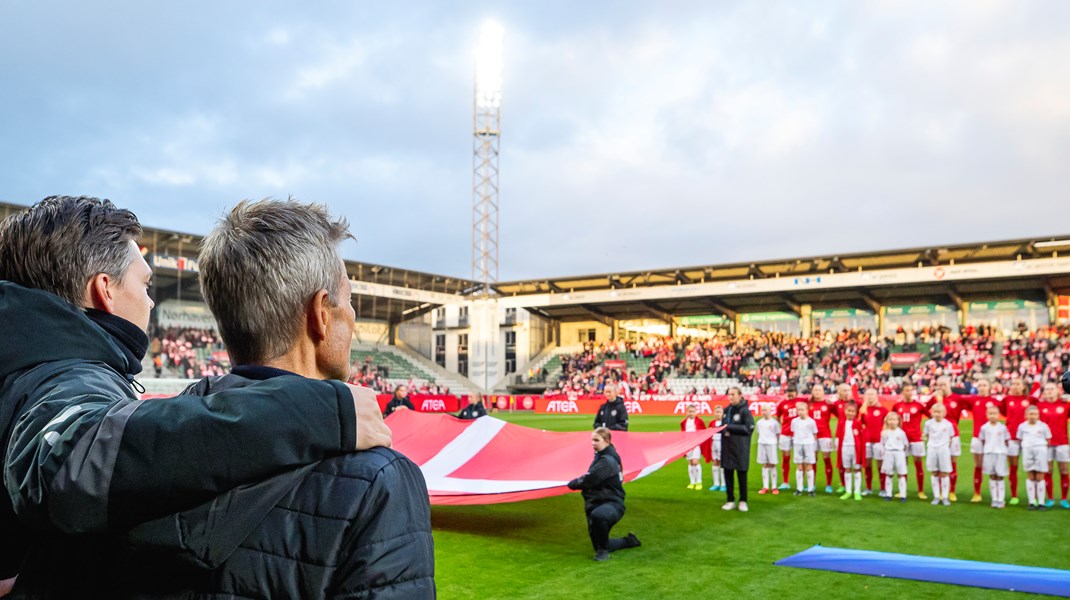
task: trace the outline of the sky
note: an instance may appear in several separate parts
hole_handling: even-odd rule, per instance
[[[501,281],[1070,234],[1070,22],[1070,2],[1017,0],[545,2],[205,2],[0,0],[0,201],[27,204],[53,194],[102,196],[134,211],[146,226],[205,234],[225,209],[243,198],[288,197],[320,202],[349,219],[357,241],[342,248],[346,258],[454,276],[471,277],[473,55],[482,22],[494,18],[505,30],[500,180]]]

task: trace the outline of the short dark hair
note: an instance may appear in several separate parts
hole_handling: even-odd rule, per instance
[[[130,263],[127,246],[129,241],[138,239],[142,233],[141,225],[132,211],[115,207],[110,201],[89,197],[51,196],[20,212],[11,215],[0,224],[0,278],[25,287],[51,292],[78,306],[84,305],[86,286],[95,275],[105,273],[121,281]]]

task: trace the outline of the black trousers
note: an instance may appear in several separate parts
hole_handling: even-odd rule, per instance
[[[603,504],[595,508],[587,515],[588,529],[594,551],[605,550],[612,552],[627,547],[627,540],[623,538],[609,538],[610,529],[623,518],[623,509],[613,504]]]
[[[725,469],[725,484],[727,488],[727,502],[735,502],[735,494],[734,475],[738,477],[738,481],[740,490],[739,497],[740,502],[747,502],[747,470],[739,470]]]

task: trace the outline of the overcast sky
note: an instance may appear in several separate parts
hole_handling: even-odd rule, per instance
[[[459,276],[471,276],[472,86],[479,24],[492,17],[506,28],[501,173],[501,280],[895,248],[1070,233],[1070,2],[1055,0],[692,2],[444,2],[158,2],[2,0],[0,4],[0,200],[28,204],[53,193],[103,196],[135,211],[146,225],[205,234],[224,209],[242,198],[287,197],[321,202],[349,218],[359,243],[345,247],[346,258]]]

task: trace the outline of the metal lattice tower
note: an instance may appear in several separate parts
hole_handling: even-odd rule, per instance
[[[498,25],[489,21],[482,27],[477,57],[474,102],[472,247],[472,278],[484,285],[484,294],[490,291],[489,284],[498,281],[499,265],[499,166],[501,118],[502,48],[503,29]]]

